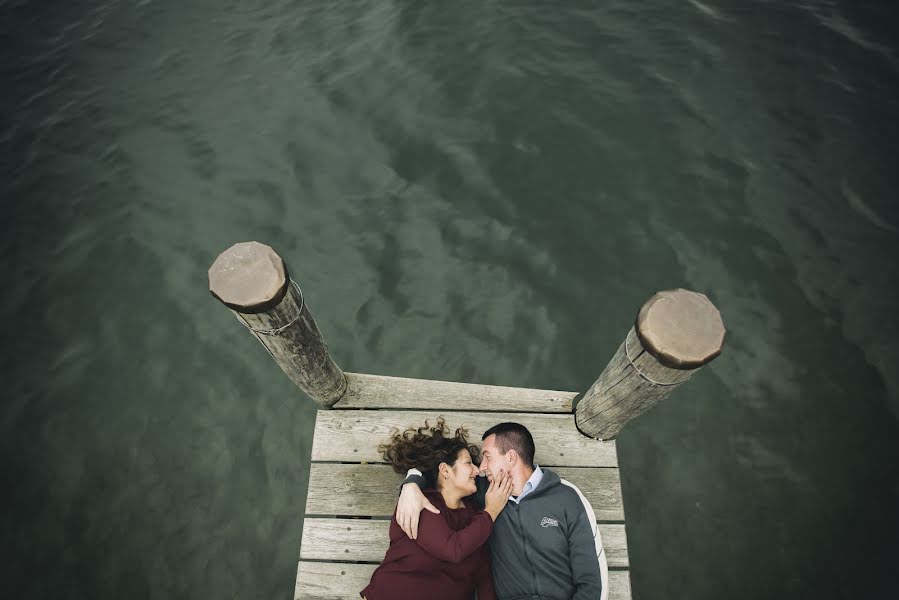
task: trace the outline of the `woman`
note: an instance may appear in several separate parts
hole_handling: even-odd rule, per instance
[[[421,512],[417,539],[406,537],[393,515],[389,530],[390,545],[380,566],[374,571],[370,584],[359,593],[366,600],[391,600],[411,598],[426,598],[430,600],[470,600],[476,589],[480,600],[496,600],[491,571],[489,550],[486,545],[496,519],[505,506],[512,491],[511,476],[490,484],[485,500],[486,509],[477,511],[466,497],[476,493],[478,447],[467,443],[465,429],[459,427],[451,438],[443,418],[439,418],[436,427],[409,428],[401,434],[396,432],[389,443],[379,446],[383,457],[400,475],[413,467],[421,470],[428,483],[425,495],[441,513]]]

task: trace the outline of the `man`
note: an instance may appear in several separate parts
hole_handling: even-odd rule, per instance
[[[535,448],[532,436],[525,426],[515,423],[500,423],[483,433],[480,470],[487,477],[477,477],[478,491],[474,496],[476,506],[483,507],[485,493],[490,481],[499,480],[503,473],[510,473],[513,479],[513,496],[495,521],[490,543],[494,583],[499,600],[511,600],[521,598],[555,600],[597,600],[604,596],[600,569],[594,537],[595,521],[591,522],[587,506],[577,488],[561,480],[558,475],[533,463]],[[417,470],[411,470],[404,483],[397,507],[397,521],[409,537],[416,539],[419,515],[422,507],[434,513],[440,512],[425,499],[420,489],[425,480]]]

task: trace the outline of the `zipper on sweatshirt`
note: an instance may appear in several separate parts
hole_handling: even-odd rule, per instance
[[[524,546],[525,554],[532,577],[532,588],[537,596],[541,596],[541,591],[539,588],[537,575],[527,550],[528,546],[525,536],[524,529],[521,525],[521,521],[520,516],[522,503],[550,489],[553,485],[544,486],[542,485],[530,493],[518,503],[515,504],[516,510],[516,521],[521,537],[525,542]]]
[[[537,588],[537,576],[530,556],[528,550],[528,541],[526,537],[524,529],[521,524],[520,504],[514,503],[515,509],[514,508],[515,517],[514,521],[520,537],[522,544],[523,553],[532,577],[532,588],[536,594],[540,591]]]

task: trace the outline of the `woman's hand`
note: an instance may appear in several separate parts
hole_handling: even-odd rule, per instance
[[[494,522],[507,503],[512,493],[513,489],[512,475],[508,473],[503,473],[498,481],[496,480],[491,481],[485,496],[485,510],[491,517]]]
[[[416,483],[407,483],[402,486],[402,491],[397,503],[396,514],[396,518],[397,522],[406,535],[412,539],[417,539],[418,527],[421,511],[423,508],[433,513],[438,514],[440,513],[424,495]]]

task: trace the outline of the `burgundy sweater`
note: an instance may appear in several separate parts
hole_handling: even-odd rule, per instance
[[[395,513],[391,520],[389,531],[390,545],[380,566],[374,571],[369,585],[359,593],[368,600],[471,600],[474,590],[478,591],[478,600],[496,600],[491,571],[490,552],[486,542],[492,532],[493,522],[489,514],[472,506],[470,499],[464,499],[462,509],[448,509],[439,491],[427,490],[424,495],[441,511],[438,515],[422,509],[416,541],[408,538],[397,523]]]

